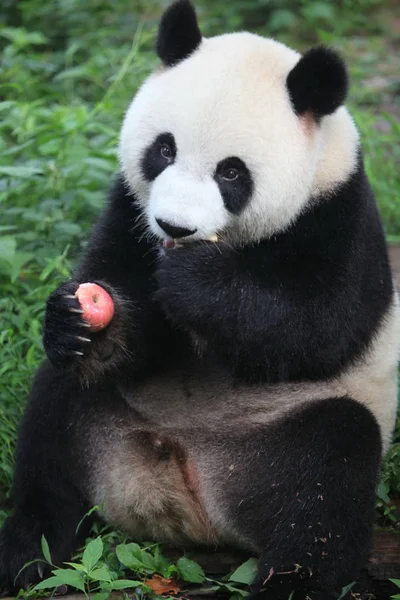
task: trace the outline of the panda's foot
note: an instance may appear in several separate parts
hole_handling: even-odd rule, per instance
[[[263,572],[262,564],[260,566],[259,576],[253,586],[252,593],[249,600],[336,600],[339,594],[321,588],[321,582],[319,577],[312,572],[311,565],[303,568],[297,565],[276,571],[272,568]]]
[[[10,523],[13,527],[7,526],[0,532],[0,597],[16,594],[21,589],[25,589],[30,585],[38,583],[41,579],[47,576],[50,568],[44,560],[41,548],[40,542],[32,533],[32,529],[22,523],[19,524],[11,520]],[[28,563],[38,560],[32,564]]]
[[[48,575],[49,571],[47,567],[43,567],[40,562],[25,567],[17,577],[18,570],[15,574],[15,563],[7,560],[6,564],[2,559],[0,562],[0,598],[16,595],[21,589],[25,589],[34,584],[37,584],[40,580]],[[30,561],[27,561],[23,564],[26,564]]]
[[[92,518],[87,518],[82,524],[77,535],[77,526],[88,510],[88,506],[77,497],[67,488],[62,489],[58,486],[60,495],[52,495],[44,489],[39,490],[42,494],[30,494],[27,498],[26,506],[18,508],[13,515],[8,518],[0,532],[0,596],[16,594],[19,590],[38,583],[42,579],[48,577],[53,565],[60,565],[65,561],[69,560],[77,547],[87,534],[92,522]],[[43,535],[48,543],[52,565],[46,560],[42,550],[42,541]],[[53,477],[53,486],[57,486],[57,481]]]

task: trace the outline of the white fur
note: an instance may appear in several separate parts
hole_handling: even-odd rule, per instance
[[[331,190],[354,170],[357,158],[358,136],[354,124],[344,107],[324,119],[318,128],[312,121],[295,116],[286,88],[287,75],[300,58],[299,54],[280,43],[248,33],[233,33],[204,40],[193,55],[173,68],[164,68],[149,77],[136,96],[127,112],[121,133],[120,148],[121,167],[126,179],[145,210],[151,231],[162,238],[166,234],[157,226],[155,219],[160,218],[178,226],[198,230],[191,239],[202,238],[222,231],[232,239],[244,242],[271,235],[286,228],[297,216],[314,195]],[[225,208],[218,187],[213,178],[217,163],[228,156],[239,156],[250,170],[255,183],[253,197],[241,215],[233,216]],[[172,132],[178,145],[175,164],[169,167],[151,184],[146,183],[140,168],[140,162],[145,150],[159,133]]]
[[[390,309],[385,316],[384,320],[367,353],[361,358],[359,362],[340,377],[339,384],[343,386],[344,392],[368,407],[375,416],[380,426],[384,453],[388,450],[391,440],[395,423],[398,399],[397,380],[398,380],[397,371],[400,354],[400,309],[398,296],[395,295]]]

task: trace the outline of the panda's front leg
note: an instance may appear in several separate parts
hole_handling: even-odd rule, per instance
[[[305,403],[274,422],[231,436],[229,445],[225,440],[219,449],[220,459],[216,465],[208,489],[213,507],[224,507],[218,519],[233,531],[239,543],[259,552],[260,556],[258,575],[253,589],[254,597],[264,600],[332,600],[337,597],[344,586],[356,580],[369,552],[373,527],[375,502],[375,490],[381,455],[381,444],[379,428],[373,416],[367,408],[347,397],[338,398],[334,397]]]
[[[236,274],[235,254],[230,247],[224,244],[207,241],[197,241],[190,243],[186,243],[179,247],[163,251],[155,275],[158,287],[154,297],[167,317],[176,324],[188,330],[193,330],[197,333],[207,338],[211,335],[221,339],[229,328],[229,324],[234,324],[236,320],[235,307],[229,312],[231,296]]]
[[[179,329],[191,333],[206,343],[206,346],[216,360],[235,377],[247,381],[269,380],[269,351],[277,345],[262,333],[274,319],[270,298],[265,290],[265,281],[261,281],[257,273],[253,273],[256,260],[249,260],[246,253],[223,242],[204,241],[183,244],[182,247],[166,250],[158,265],[155,275],[158,287],[154,296],[166,317]]]

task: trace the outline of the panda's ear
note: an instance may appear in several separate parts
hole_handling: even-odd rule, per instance
[[[159,57],[165,65],[172,66],[186,58],[194,52],[201,42],[202,37],[197,21],[196,13],[192,5],[189,0],[176,0],[164,13],[161,19],[157,38],[156,49]]]
[[[346,68],[341,58],[332,50],[322,47],[315,47],[308,51],[299,61],[287,76],[287,86],[294,110],[299,116],[309,111],[317,118],[332,114],[345,100],[348,89],[348,77]]]

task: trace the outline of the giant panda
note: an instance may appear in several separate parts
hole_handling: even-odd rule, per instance
[[[152,539],[178,546],[237,547],[259,556],[259,570],[251,593],[269,600],[334,600],[342,586],[355,579],[369,551],[374,515],[375,489],[381,459],[389,445],[396,414],[396,367],[399,351],[400,319],[381,223],[364,169],[357,130],[344,105],[348,85],[345,67],[335,52],[320,46],[301,55],[281,43],[242,31],[206,39],[200,33],[195,11],[189,0],[178,0],[164,12],[157,37],[158,69],[144,82],[125,115],[120,138],[120,171],[83,257],[71,278],[50,295],[45,316],[44,343],[48,358],[37,373],[19,434],[14,485],[15,509],[0,533],[0,588],[9,591],[36,581],[44,573],[33,564],[17,575],[24,564],[41,556],[40,537],[46,535],[56,565],[68,560],[79,543],[77,525],[93,504],[99,506],[105,520],[131,534],[134,539]],[[116,312],[109,326],[97,333],[89,332],[74,294],[81,282],[96,282],[112,296]]]

